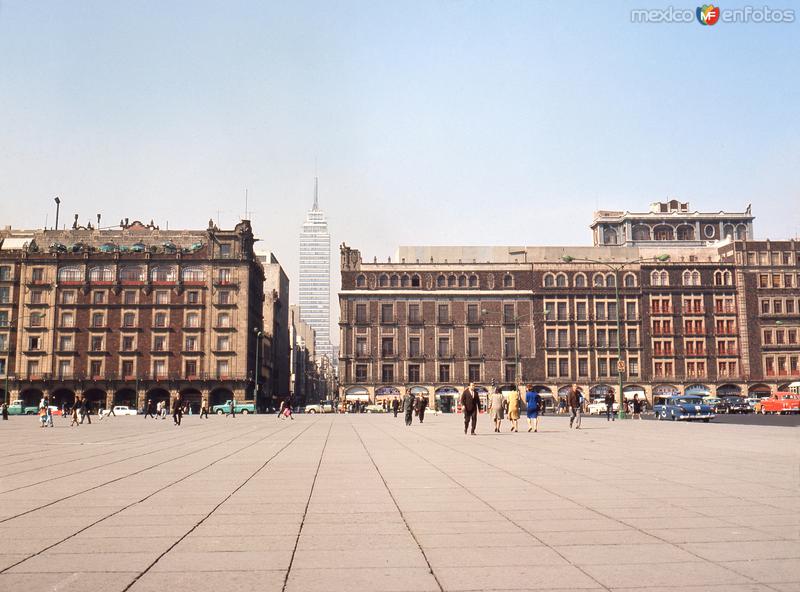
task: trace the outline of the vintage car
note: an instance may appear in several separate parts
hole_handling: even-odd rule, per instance
[[[787,392],[775,392],[769,398],[763,399],[756,405],[756,412],[764,414],[772,413],[783,414],[787,414],[800,413],[800,395]]]
[[[702,397],[693,395],[683,395],[671,397],[658,404],[654,405],[653,410],[657,419],[662,420],[682,420],[686,421],[699,420],[708,422],[715,417],[712,407],[708,405]]]
[[[133,415],[137,415],[137,411],[135,408],[131,408],[127,406],[113,406],[114,416]],[[102,409],[99,413],[101,417],[103,416],[110,415],[110,410],[106,409]]]
[[[382,413],[386,412],[386,411],[382,405],[378,404],[370,404],[365,407],[364,410],[367,413]]]
[[[255,413],[255,403],[243,403],[237,402],[234,407],[235,413],[246,415],[251,413]],[[214,405],[211,410],[214,413],[218,415],[230,413],[232,403],[231,399],[222,404]]]
[[[601,415],[606,413],[606,405],[604,399],[594,399],[588,406],[588,411],[590,415]],[[619,409],[619,404],[615,401],[613,404],[613,412],[617,413]]]
[[[334,402],[330,400],[327,400],[322,402],[318,403],[309,404],[305,406],[305,413],[309,413],[313,414],[318,413],[335,413],[335,407]]]
[[[715,413],[748,413],[752,412],[752,409],[744,397],[731,395],[721,397],[714,409]]]

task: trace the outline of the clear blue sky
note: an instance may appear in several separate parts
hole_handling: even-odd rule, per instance
[[[0,224],[40,226],[53,218],[52,196],[62,196],[62,221],[79,211],[84,221],[100,211],[109,223],[127,216],[179,227],[203,226],[211,216],[230,226],[243,211],[246,186],[257,232],[296,279],[297,232],[311,202],[316,159],[323,207],[328,212],[335,246],[344,240],[370,257],[391,255],[398,244],[586,244],[594,208],[642,210],[650,202],[674,196],[701,210],[741,209],[752,202],[758,237],[784,238],[800,233],[800,37],[797,24],[764,25],[631,24],[630,8],[666,6],[671,3],[507,2],[86,2],[2,1],[0,15]],[[339,256],[334,248],[334,278]]]

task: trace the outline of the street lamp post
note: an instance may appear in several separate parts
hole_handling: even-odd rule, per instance
[[[566,263],[590,263],[604,265],[614,273],[615,283],[616,320],[617,332],[617,365],[619,406],[618,411],[618,415],[619,419],[625,419],[624,405],[623,382],[623,378],[626,371],[626,362],[623,358],[621,316],[622,312],[619,287],[620,280],[619,273],[629,265],[647,262],[665,262],[670,259],[670,255],[665,254],[650,258],[640,258],[619,263],[613,263],[605,261],[581,258],[575,258],[566,254],[561,259]],[[626,342],[626,359],[627,357],[627,340]]]
[[[263,335],[262,331],[256,328],[253,329],[256,337],[254,381],[254,403],[257,409],[258,405],[258,395],[259,385],[260,369],[259,365],[260,361],[260,341]]]

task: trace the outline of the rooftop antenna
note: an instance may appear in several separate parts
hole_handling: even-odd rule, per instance
[[[314,198],[313,209],[315,211],[319,209],[318,204],[318,178],[315,174]]]

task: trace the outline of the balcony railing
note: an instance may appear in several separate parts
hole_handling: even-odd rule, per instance
[[[652,335],[657,336],[672,336],[675,334],[673,328],[669,328],[653,329],[652,331]]]
[[[682,314],[687,315],[701,315],[705,314],[705,306],[683,306],[681,310],[682,310]]]
[[[718,356],[738,356],[738,348],[733,347],[731,348],[718,348],[717,353]]]
[[[685,354],[688,357],[704,357],[707,355],[707,351],[704,349],[695,349],[691,350],[687,350]]]
[[[721,314],[725,315],[732,314],[736,314],[736,309],[732,306],[723,306],[721,307],[719,306],[714,308],[714,314]]]
[[[693,327],[690,328],[685,326],[684,331],[684,335],[695,335],[702,336],[707,334],[707,330],[703,327],[699,328]]]
[[[733,336],[738,334],[738,332],[736,328],[719,328],[719,327],[715,329],[715,333],[718,335],[731,335]]]

